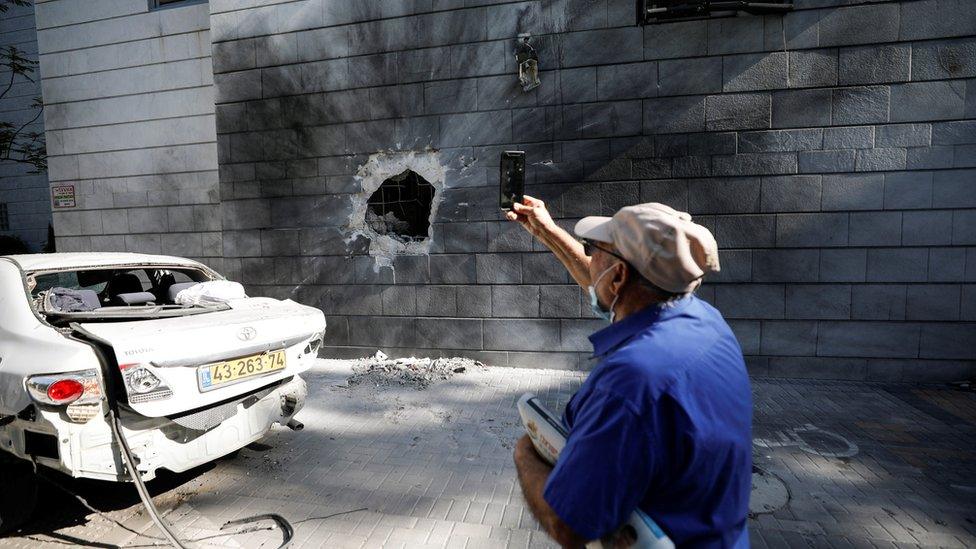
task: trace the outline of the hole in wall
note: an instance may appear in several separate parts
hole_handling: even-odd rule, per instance
[[[448,168],[442,164],[437,150],[417,151],[381,151],[370,156],[366,162],[359,166],[356,177],[361,185],[361,191],[351,195],[351,209],[346,239],[347,243],[364,236],[369,242],[368,253],[375,258],[374,269],[384,266],[391,266],[395,256],[429,254],[435,238],[431,224],[436,218],[443,196]]]
[[[408,169],[384,180],[368,199],[365,220],[366,224],[379,235],[389,236],[405,243],[425,240],[429,236],[431,209],[435,190],[432,184],[412,170]]]

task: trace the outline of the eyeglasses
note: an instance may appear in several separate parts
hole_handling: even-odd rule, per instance
[[[580,242],[583,246],[583,251],[586,256],[592,256],[594,251],[595,250],[599,250],[604,252],[617,258],[626,263],[627,261],[622,257],[618,254],[609,250],[598,245],[594,241],[587,239],[580,239]]]

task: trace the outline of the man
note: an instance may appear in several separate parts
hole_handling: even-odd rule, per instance
[[[718,311],[692,294],[707,273],[719,270],[716,241],[707,229],[692,222],[689,215],[655,203],[624,207],[612,217],[586,217],[575,225],[578,241],[555,224],[541,201],[528,196],[506,216],[524,227],[558,257],[581,287],[588,290],[594,312],[612,323],[590,336],[598,363],[567,406],[563,420],[571,433],[554,469],[537,455],[527,435],[519,439],[514,456],[525,501],[548,534],[564,547],[579,547],[591,540],[611,538],[637,507],[646,512],[679,547],[748,547],[747,518],[751,476],[751,392],[740,346]]]

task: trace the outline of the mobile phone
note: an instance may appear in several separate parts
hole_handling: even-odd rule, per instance
[[[514,203],[522,203],[524,194],[525,164],[525,151],[503,151],[500,158],[500,208],[504,210],[512,210]]]

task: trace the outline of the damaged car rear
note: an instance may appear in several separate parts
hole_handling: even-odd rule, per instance
[[[234,452],[266,435],[274,424],[301,426],[292,418],[304,405],[306,386],[300,375],[312,365],[324,337],[325,321],[322,311],[287,300],[244,296],[242,289],[199,262],[181,258],[123,253],[66,253],[0,257],[0,450],[0,476],[23,484],[22,490],[5,490],[0,496],[0,531],[8,530],[26,518],[30,505],[32,462],[73,476],[121,482],[130,479],[106,416],[110,402],[117,409],[122,430],[144,480],[152,479],[160,468],[178,473]]]

